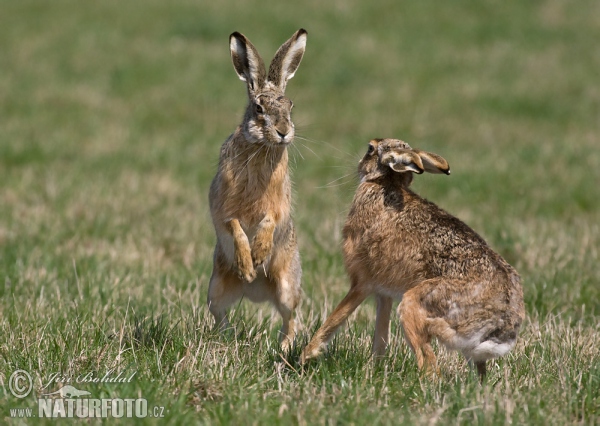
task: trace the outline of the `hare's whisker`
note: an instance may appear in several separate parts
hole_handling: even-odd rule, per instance
[[[258,149],[248,158],[242,167],[242,171],[247,167],[248,167],[252,159],[255,157],[264,149],[265,145],[260,145]]]
[[[350,180],[334,185],[333,184],[352,175],[353,175],[353,173],[349,173],[347,174],[342,176],[334,180],[323,186],[318,187],[316,187],[321,189],[324,188],[340,186],[347,184],[351,181]]]
[[[306,145],[300,142],[297,143],[301,145],[301,146],[307,149],[318,158],[322,160],[322,157],[317,154],[316,152]]]
[[[302,159],[302,160],[306,160],[305,159],[301,152],[297,146],[294,145],[296,144],[292,144],[289,146],[293,147],[294,150],[299,154]]]
[[[322,144],[326,145],[335,150],[343,154],[352,158],[354,158],[355,157],[351,154],[338,148],[332,144],[321,140],[312,139],[301,135],[296,135],[296,137],[304,141],[313,143],[318,144]]]
[[[236,159],[241,155],[243,154],[247,154],[249,150],[250,150],[248,146],[243,146],[240,150],[240,152],[235,155],[232,159],[232,161]]]

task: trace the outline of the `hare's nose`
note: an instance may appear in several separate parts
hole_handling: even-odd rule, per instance
[[[278,136],[282,142],[288,137],[292,134],[293,129],[293,125],[292,125],[288,122],[283,121],[278,123],[274,127],[276,132]]]

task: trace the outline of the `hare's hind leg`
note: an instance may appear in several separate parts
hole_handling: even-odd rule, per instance
[[[273,285],[275,289],[274,299],[273,301],[282,318],[282,326],[280,332],[279,342],[284,351],[288,351],[291,347],[295,338],[296,328],[296,320],[293,318],[294,312],[300,301],[301,295],[301,270],[299,254],[295,252],[290,265],[277,272],[271,279]]]
[[[339,327],[348,317],[371,293],[358,286],[353,285],[349,292],[334,310],[313,337],[309,344],[304,348],[301,358],[301,362],[304,363],[309,359],[316,357],[321,353],[323,349],[333,336],[333,335]]]
[[[285,277],[278,280],[277,285],[277,291],[275,305],[282,318],[282,325],[279,336],[279,341],[281,346],[284,351],[288,351],[291,347],[295,338],[296,326],[295,321],[293,317],[294,311],[299,302],[300,296],[298,291],[294,289],[295,283],[290,281],[288,277]]]
[[[389,342],[389,337],[390,317],[393,300],[389,297],[379,295],[377,298],[377,312],[375,330],[373,341],[372,352],[375,357],[380,357],[384,355]]]
[[[487,373],[486,368],[486,360],[482,360],[484,361],[479,361],[475,362],[475,364],[478,374],[479,378],[482,383],[485,378]]]
[[[450,349],[465,351],[472,351],[474,343],[473,336],[457,331],[461,328],[455,324],[451,325],[448,319],[453,318],[452,322],[455,323],[458,318],[465,315],[464,311],[469,311],[470,318],[475,317],[474,310],[479,301],[473,296],[467,296],[466,291],[469,287],[465,281],[459,280],[449,280],[441,277],[424,281],[406,293],[402,303],[402,320],[407,338],[415,350],[418,362],[420,356],[424,358],[423,362],[426,366],[435,364],[435,357],[428,342],[433,337]],[[481,380],[485,376],[486,372],[485,359],[474,362]],[[420,345],[424,355],[419,354],[419,350],[415,347]]]
[[[243,296],[243,283],[233,272],[227,269],[223,256],[217,247],[215,254],[214,269],[209,284],[207,300],[208,307],[215,319],[215,329],[223,331],[231,327],[227,317],[227,308],[233,304]]]
[[[435,371],[437,368],[436,358],[430,343],[431,336],[428,331],[427,322],[427,313],[421,305],[422,295],[421,288],[417,286],[411,289],[404,294],[398,309],[403,330],[406,339],[413,351],[417,360],[417,364],[420,369],[424,368],[428,371]]]

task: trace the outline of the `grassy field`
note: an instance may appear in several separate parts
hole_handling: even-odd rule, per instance
[[[149,406],[163,406],[165,419],[144,418],[139,423],[204,424],[600,424],[600,113],[600,3],[591,0],[410,2],[308,1],[300,4],[266,1],[149,1],[0,0],[0,341],[0,418],[19,424],[41,419],[10,419],[10,408],[37,407],[37,396],[58,389],[59,382],[44,388],[53,373],[59,373],[96,398],[146,398]],[[375,365],[369,357],[375,303],[363,305],[331,344],[327,355],[302,370],[298,364],[300,350],[349,287],[339,253],[341,228],[356,184],[355,165],[372,137],[395,137],[444,156],[452,166],[452,176],[420,176],[414,181],[416,190],[471,225],[522,274],[528,316],[515,351],[492,365],[487,384],[480,386],[463,358],[436,346],[442,373],[436,381],[420,376],[395,317],[392,321],[392,345],[384,362]],[[245,86],[236,76],[229,57],[228,36],[232,31],[244,32],[267,58],[300,26],[309,30],[307,53],[287,92],[295,102],[294,118],[299,136],[291,149],[298,233],[304,273],[304,299],[298,314],[302,327],[293,352],[284,356],[275,344],[279,320],[269,306],[242,302],[232,312],[233,336],[216,335],[205,301],[215,238],[208,211],[207,195],[221,143],[239,124],[246,101]],[[34,392],[19,400],[9,392],[9,376],[20,368],[32,374]],[[100,377],[110,370],[134,377],[128,384],[75,383],[77,377],[88,372]]]

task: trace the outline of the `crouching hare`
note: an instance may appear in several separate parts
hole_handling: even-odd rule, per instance
[[[370,141],[368,150],[358,167],[360,183],[343,230],[343,247],[345,263],[352,288],[317,332],[303,352],[301,362],[319,355],[336,330],[369,295],[374,294],[377,299],[377,313],[373,345],[374,356],[383,356],[389,337],[389,325],[393,299],[402,299],[398,309],[405,337],[415,354],[419,368],[436,371],[436,358],[429,342],[434,336],[448,348],[461,351],[468,360],[474,362],[481,380],[486,375],[486,360],[504,355],[514,347],[519,329],[525,315],[522,289],[519,275],[501,256],[494,252],[478,234],[459,220],[409,189],[414,173],[451,173],[447,161],[438,155],[414,149],[404,142],[393,139],[377,139]]]
[[[284,96],[287,81],[293,77],[305,52],[307,33],[301,28],[278,49],[267,74],[264,63],[257,50],[245,36],[236,32],[230,36],[230,47],[233,65],[240,79],[246,82],[249,102],[242,122],[231,136],[222,144],[217,174],[212,182],[209,194],[210,211],[217,236],[213,269],[208,292],[208,306],[215,319],[217,328],[224,329],[229,326],[225,310],[243,296],[254,302],[271,301],[283,318],[280,341],[284,350],[291,345],[295,334],[293,312],[299,302],[301,293],[301,268],[295,230],[291,216],[291,184],[288,169],[288,153],[286,147],[294,140],[294,126],[291,120],[292,101]]]

